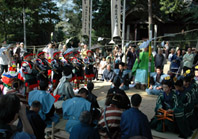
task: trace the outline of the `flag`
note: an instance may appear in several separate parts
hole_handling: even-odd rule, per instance
[[[90,13],[89,8],[90,10],[89,6],[90,2],[89,0],[82,0],[82,35],[86,35],[89,36],[89,21]]]
[[[121,30],[120,32],[121,26],[121,0],[111,0],[111,22],[112,34],[112,38],[115,37],[120,37],[121,35]]]

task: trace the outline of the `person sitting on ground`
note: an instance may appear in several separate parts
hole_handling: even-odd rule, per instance
[[[59,119],[59,117],[55,112],[54,104],[55,100],[55,99],[51,94],[46,91],[48,88],[48,82],[41,81],[39,84],[40,90],[34,90],[29,93],[28,102],[29,106],[31,106],[34,101],[38,101],[40,102],[42,106],[40,112],[39,110],[39,114],[42,120],[44,120],[47,125],[47,127],[51,127],[51,123],[54,122],[55,124],[58,123]]]
[[[106,69],[104,70],[103,75],[103,79],[101,80],[108,82],[112,82],[113,80],[114,75],[114,71],[111,69],[111,65],[109,64],[108,64]]]
[[[9,94],[5,95],[1,95],[0,98],[0,138],[3,139],[1,138],[11,139],[9,138],[16,139],[36,139],[35,135],[34,137],[34,132],[27,118],[26,113],[26,107],[22,104],[21,106],[20,104],[20,100],[16,95],[12,94]],[[18,131],[15,126],[14,128],[14,123],[18,118],[19,117],[20,117],[22,121],[23,126],[23,130],[22,132],[18,132]]]
[[[107,94],[106,99],[105,105],[107,106],[111,105],[109,103],[112,98],[113,94],[120,94],[123,98],[123,100],[121,108],[124,109],[129,109],[131,107],[129,98],[128,97],[124,91],[120,89],[119,88],[119,87],[121,84],[120,78],[117,76],[115,76],[113,80],[113,85],[114,87],[109,89]]]
[[[149,139],[152,139],[151,129],[150,128],[148,119],[146,115],[139,110],[140,105],[142,100],[142,97],[138,94],[134,94],[131,98],[131,100],[132,108],[131,108],[127,110],[122,113],[120,125],[121,129],[121,136],[123,139],[132,137],[137,136],[141,136],[145,137]]]
[[[37,139],[44,139],[45,133],[46,124],[45,123],[38,114],[41,108],[41,103],[38,101],[34,101],[31,106],[30,109],[31,110],[26,110],[27,117],[32,127],[34,132]],[[22,130],[23,127],[21,119],[20,118],[18,125],[16,126]]]
[[[94,90],[94,86],[93,82],[88,82],[87,87],[89,93],[87,97],[87,99],[90,103],[91,101],[92,112],[92,116],[93,120],[98,120],[100,116],[100,112],[99,109],[100,109],[99,105],[97,101],[97,96],[95,96],[92,92],[93,88]]]
[[[90,125],[92,121],[92,116],[90,112],[88,111],[83,111],[80,115],[79,119],[80,123],[74,126],[71,131],[70,135],[70,139],[82,139],[83,136],[83,139],[100,139],[100,137],[97,130],[90,126]]]
[[[151,74],[151,76],[150,87],[146,89],[147,94],[152,95],[158,95],[163,92],[161,82],[162,84],[163,79],[167,76],[169,76],[164,74],[163,75],[162,70],[160,66],[156,68],[156,73]]]
[[[94,86],[93,82],[88,82],[87,87],[89,93],[87,97],[87,101],[88,100],[91,102],[93,107],[96,108],[100,108],[97,101],[97,96],[95,96],[92,92],[93,88],[94,90]]]
[[[75,96],[73,89],[73,87],[70,81],[70,80],[72,77],[72,70],[69,66],[65,66],[63,69],[63,74],[62,78],[61,78],[59,83],[55,90],[54,89],[53,96],[55,96],[60,95],[60,99],[66,100],[67,99],[71,98]]]
[[[120,128],[120,123],[121,115],[123,111],[121,108],[122,107],[123,97],[122,98],[121,94],[115,93],[114,95],[113,93],[111,99],[108,100],[110,105],[105,107],[103,111],[102,110],[102,114],[98,123],[100,128],[99,132],[102,137],[106,138],[119,139],[121,137]]]
[[[122,62],[120,63],[119,64],[119,70],[115,71],[116,77],[117,75],[120,79],[121,83],[122,84],[118,87],[123,90],[128,90],[129,88],[129,72],[128,74],[127,70],[124,69],[125,65],[126,64]]]
[[[89,93],[87,89],[83,88],[81,88],[76,96],[72,98],[68,99],[67,100],[63,102],[62,106],[63,110],[63,118],[66,119],[67,119],[67,121],[65,129],[67,132],[71,133],[72,128],[76,125],[79,124],[79,119],[81,112],[86,111],[91,111],[91,103],[87,100],[86,100]]]
[[[174,85],[176,92],[178,100],[178,104],[175,110],[174,111],[175,120],[179,131],[179,137],[186,138],[192,135],[192,132],[190,128],[191,119],[187,118],[190,117],[193,113],[190,112],[194,109],[194,108],[193,104],[191,100],[191,96],[189,92],[185,90],[185,87],[183,85],[183,80],[181,76],[177,78],[175,76],[174,81]],[[194,120],[193,122],[195,122]]]
[[[193,110],[192,108],[188,108],[189,112],[190,111],[187,118],[189,122],[190,128],[193,130],[197,128],[198,127],[198,123],[197,119],[198,115],[198,86],[195,82],[193,78],[194,78],[194,75],[192,71],[191,70],[187,70],[185,74],[184,72],[183,84],[185,88],[185,92],[189,94],[190,94],[191,99],[193,107]]]
[[[162,114],[158,111],[161,109],[162,109],[168,112],[173,112],[177,105],[177,96],[175,92],[175,91],[172,90],[173,84],[172,80],[171,80],[170,76],[168,76],[162,81],[163,93],[159,94],[158,98],[157,98],[155,110],[156,115],[160,115]],[[166,130],[174,132],[175,130],[175,123],[167,119],[162,120],[158,120],[158,117],[156,116],[152,119],[151,120],[151,128],[152,128],[160,132],[164,131],[166,128]],[[163,125],[164,123],[164,127]]]

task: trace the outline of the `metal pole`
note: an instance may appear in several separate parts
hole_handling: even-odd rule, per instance
[[[23,5],[23,18],[24,32],[24,47],[26,50],[26,18],[25,9]]]
[[[122,29],[122,52],[124,53],[123,60],[125,63],[126,59],[125,56],[126,58],[125,53],[125,49],[124,45],[125,37],[125,14],[126,4],[126,0],[124,0],[123,3],[123,16]]]
[[[91,49],[91,45],[92,39],[91,41],[92,37],[92,0],[90,0],[90,27],[89,40],[89,49]]]

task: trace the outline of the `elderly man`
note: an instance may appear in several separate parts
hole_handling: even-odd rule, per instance
[[[112,69],[111,68],[111,64],[108,64],[106,69],[104,70],[103,75],[103,79],[101,80],[104,80],[108,82],[112,82],[114,75],[114,73]]]
[[[194,55],[192,52],[192,48],[188,48],[188,52],[183,56],[183,73],[185,73],[185,71],[192,68],[193,67]]]
[[[156,67],[161,67],[162,71],[163,70],[164,64],[164,58],[165,60],[163,53],[162,55],[162,51],[161,48],[158,48],[158,52],[155,56],[154,58],[155,66]]]

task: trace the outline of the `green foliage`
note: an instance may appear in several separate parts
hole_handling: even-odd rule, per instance
[[[23,41],[23,7],[25,7],[26,19],[27,44],[30,45],[34,44],[35,45],[48,43],[50,40],[50,35],[54,30],[55,24],[57,24],[60,20],[58,14],[58,9],[55,3],[50,0],[13,0],[0,0],[0,30],[1,34],[0,36],[0,40],[6,40],[10,42]]]

